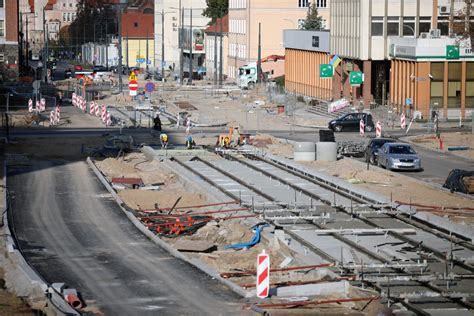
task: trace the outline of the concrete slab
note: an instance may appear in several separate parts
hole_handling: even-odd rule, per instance
[[[332,282],[326,283],[312,284],[293,286],[283,287],[277,288],[276,293],[278,297],[309,296],[316,296],[339,295],[344,296],[349,294],[349,290],[351,286],[348,281],[340,281],[338,282]]]

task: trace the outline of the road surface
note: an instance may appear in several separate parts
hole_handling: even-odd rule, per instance
[[[173,257],[141,234],[128,220],[84,161],[33,161],[31,167],[10,170],[7,184],[12,196],[12,209],[13,221],[20,244],[30,264],[49,282],[63,282],[79,290],[92,311],[98,309],[106,315],[177,315],[190,314],[205,315],[242,314],[242,301],[227,288],[190,265]]]

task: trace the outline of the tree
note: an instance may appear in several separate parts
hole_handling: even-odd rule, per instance
[[[322,28],[322,17],[318,15],[318,10],[315,2],[313,2],[308,8],[307,16],[306,19],[303,24],[303,29],[310,30],[321,30]]]
[[[453,13],[453,23],[452,27],[454,35],[465,43],[470,41],[471,48],[474,48],[474,23],[467,17],[470,17],[472,13],[472,0],[464,0],[466,6],[462,10]]]
[[[207,6],[203,13],[204,16],[211,18],[211,20],[209,24],[211,24],[215,23],[217,19],[222,17],[226,15],[228,12],[228,0],[206,0]]]

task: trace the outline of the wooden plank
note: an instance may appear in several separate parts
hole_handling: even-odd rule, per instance
[[[212,243],[206,241],[198,240],[188,240],[180,239],[174,244],[174,248],[180,251],[191,252],[211,252],[216,249],[216,246]]]

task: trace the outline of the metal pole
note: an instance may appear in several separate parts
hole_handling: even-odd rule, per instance
[[[123,92],[122,83],[122,20],[122,8],[120,8],[119,14],[118,29],[119,27],[118,34],[119,56],[118,66],[119,86],[119,92],[121,93]]]
[[[146,66],[146,70],[148,73],[149,68],[148,64],[149,54],[149,47],[148,34],[148,30],[147,28],[146,35],[146,62],[145,60]]]
[[[217,47],[217,19],[216,21],[214,31],[214,86],[218,85],[217,84]]]
[[[28,14],[26,17],[26,49],[26,66],[28,69],[29,65],[29,47],[28,30],[28,25],[29,27],[28,20]],[[35,79],[36,81],[36,78]]]
[[[220,9],[220,55],[219,74],[219,85],[220,89],[222,87],[223,75],[223,34],[222,7]]]
[[[106,48],[105,52],[106,56],[106,66],[107,70],[109,70],[108,57],[109,39],[108,32],[107,27],[108,29],[108,20],[105,25],[105,31],[106,41],[105,39]]]
[[[192,83],[193,71],[193,52],[192,48],[193,44],[193,35],[192,22],[192,18],[193,10],[191,6],[190,11],[190,46],[189,48],[190,56],[189,72],[189,76],[188,83],[191,84]]]
[[[261,83],[261,23],[259,23],[258,43],[258,53],[257,70],[257,83]]]
[[[183,84],[184,62],[184,8],[181,8],[181,31],[180,44],[181,48],[180,55],[180,82],[181,86]]]
[[[127,29],[126,42],[126,62],[127,70],[127,74],[128,76],[129,68],[129,44],[128,35],[128,31]]]
[[[161,61],[161,68],[162,84],[163,86],[164,80],[164,61],[165,63],[164,54],[164,8],[162,8],[162,14],[161,12],[162,17],[161,26],[161,48],[162,52]]]

